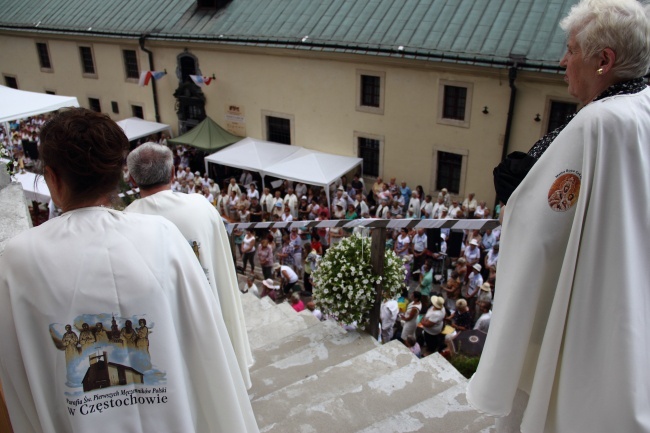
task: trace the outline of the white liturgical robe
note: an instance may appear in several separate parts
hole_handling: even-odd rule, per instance
[[[14,431],[22,433],[38,432],[258,432],[257,426],[243,380],[220,313],[221,309],[192,250],[176,227],[162,217],[124,213],[100,206],[73,210],[12,238],[0,259],[0,374]]]
[[[200,195],[191,195],[169,191],[159,192],[144,198],[136,200],[127,207],[126,211],[163,216],[176,225],[194,251],[220,303],[224,320],[247,388],[251,387],[249,367],[254,364],[247,333],[239,289],[227,233],[220,216],[216,209]]]
[[[557,137],[512,195],[505,210],[494,308],[486,344],[478,369],[468,385],[467,400],[480,411],[503,417],[510,413],[517,388],[530,395],[521,426],[523,433],[552,432],[583,432],[598,433],[650,431],[650,371],[648,365],[650,346],[650,292],[644,272],[650,262],[648,243],[650,227],[650,89],[638,93],[614,96],[587,104]]]

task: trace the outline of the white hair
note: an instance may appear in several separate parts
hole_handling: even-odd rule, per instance
[[[170,149],[163,145],[151,142],[147,142],[134,149],[127,157],[127,164],[130,174],[141,189],[146,189],[165,184],[171,182],[173,162],[173,155]]]
[[[644,76],[650,66],[650,5],[636,0],[582,0],[572,7],[568,14],[560,23],[561,28],[569,35],[574,34],[577,42],[581,49],[585,59],[597,54],[606,48],[612,49],[616,53],[615,63],[612,71],[617,78],[628,79]]]

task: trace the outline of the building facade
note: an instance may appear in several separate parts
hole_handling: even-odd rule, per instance
[[[134,116],[170,124],[178,134],[207,116],[237,135],[291,144],[331,153],[364,158],[364,175],[368,181],[378,176],[407,181],[412,188],[419,185],[432,194],[445,187],[458,197],[473,191],[490,206],[493,202],[492,170],[507,152],[528,150],[533,143],[579,107],[568,94],[558,63],[564,51],[564,37],[556,24],[574,1],[559,2],[556,8],[536,6],[513,0],[472,2],[448,11],[449,2],[436,0],[425,2],[362,1],[272,2],[234,0],[230,2],[156,1],[152,15],[158,20],[176,13],[180,18],[142,27],[141,21],[125,22],[127,12],[144,20],[143,7],[128,11],[105,10],[103,22],[89,11],[71,16],[63,1],[49,22],[45,15],[37,27],[26,12],[0,13],[0,66],[3,84],[26,90],[76,96],[82,106],[104,112],[116,120]],[[137,85],[141,73],[148,70],[167,71],[166,76],[143,87]],[[285,13],[290,8],[311,8],[312,17],[298,26],[299,12]],[[208,86],[197,87],[188,76],[215,77]],[[484,35],[477,34],[482,26],[489,26]]]

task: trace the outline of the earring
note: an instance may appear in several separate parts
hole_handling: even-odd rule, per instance
[[[599,68],[597,71],[598,76],[599,75],[602,75],[603,73],[603,68]]]

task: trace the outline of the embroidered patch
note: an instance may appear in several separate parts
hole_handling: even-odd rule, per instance
[[[570,209],[577,201],[579,195],[581,182],[579,173],[575,172],[562,172],[556,179],[549,190],[548,195],[548,203],[552,210],[558,212],[564,212]]]

